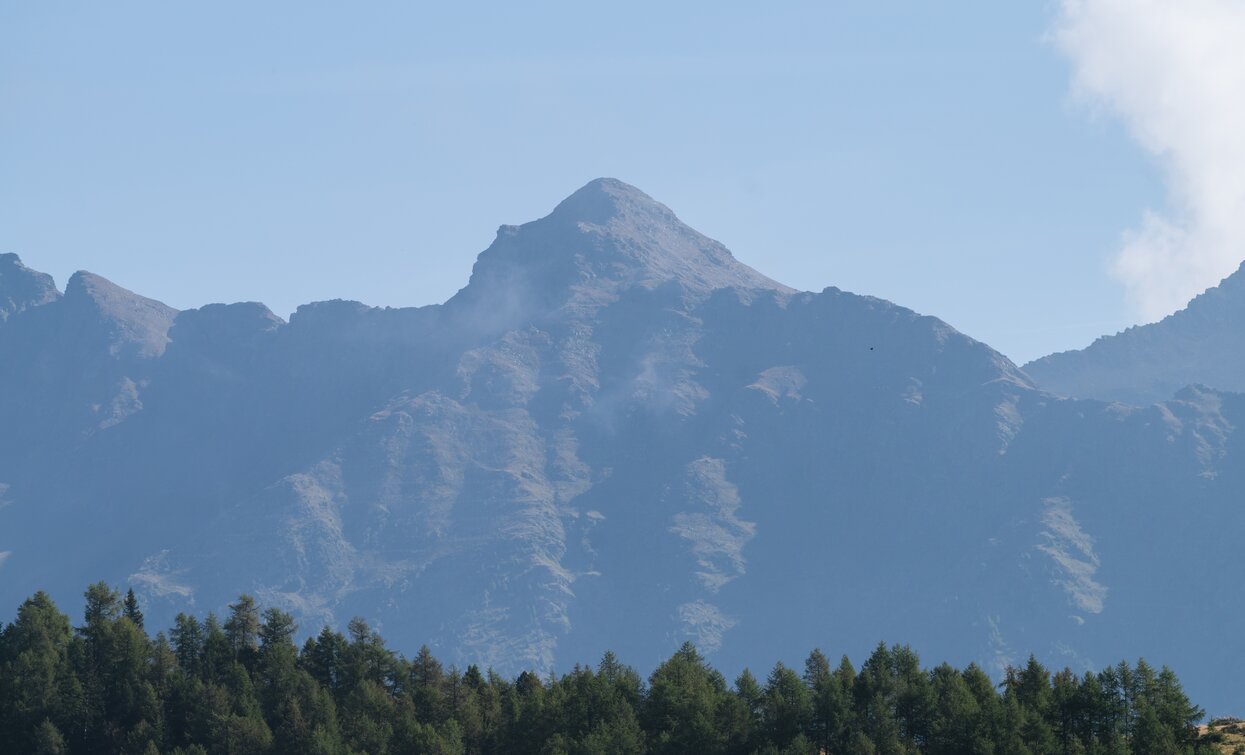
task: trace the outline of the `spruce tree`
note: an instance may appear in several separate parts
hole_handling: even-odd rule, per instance
[[[140,630],[144,630],[144,616],[141,610],[136,596],[132,588],[127,589],[123,604],[123,615],[136,625]]]
[[[258,606],[253,596],[244,593],[240,595],[235,603],[229,605],[229,614],[224,624],[223,629],[234,659],[241,663],[249,669],[253,668],[258,646],[260,619]]]

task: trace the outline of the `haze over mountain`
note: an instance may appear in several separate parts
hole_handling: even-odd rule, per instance
[[[814,645],[861,656],[880,639],[912,641],[925,656],[999,667],[1034,652],[1049,663],[1081,668],[1138,655],[1178,667],[1195,700],[1245,710],[1235,668],[1245,609],[1220,597],[1219,575],[1239,574],[1245,559],[1239,544],[1217,533],[1243,531],[1242,396],[1197,386],[1147,409],[1046,394],[1004,356],[945,324],[889,302],[832,289],[796,292],[745,266],[637,188],[598,178],[535,222],[501,228],[462,290],[443,305],[387,310],[341,300],[304,305],[286,323],[258,303],[213,305],[180,313],[82,272],[62,295],[10,255],[0,265],[0,569],[3,606],[44,588],[67,605],[87,580],[133,585],[157,627],[178,610],[218,610],[243,590],[296,612],[305,632],[361,614],[402,649],[426,642],[449,661],[564,668],[611,647],[627,658],[654,663],[690,638],[729,672],[759,647],[797,659]]]
[[[1156,323],[1134,327],[1113,336],[1104,336],[1085,349],[1054,354],[1029,363],[1023,368],[1045,388],[1061,395],[1145,405],[1171,398],[1180,388],[1197,383],[1237,392],[1245,390],[1245,263],[1236,272],[1192,300],[1185,308]]]

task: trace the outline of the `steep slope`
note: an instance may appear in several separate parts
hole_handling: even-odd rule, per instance
[[[0,383],[5,387],[0,397],[0,423],[19,431],[0,438],[0,468],[39,441],[53,444],[43,451],[55,456],[94,432],[117,424],[141,408],[141,394],[153,365],[163,353],[169,329],[176,311],[158,302],[134,294],[92,274],[80,271],[70,279],[63,297],[53,287],[49,293],[50,278],[36,273],[26,278],[39,284],[28,306],[17,307],[0,330]]]
[[[1153,324],[1134,327],[1115,335],[1101,337],[1084,350],[1058,353],[1038,359],[1023,367],[1043,388],[1060,395],[1145,405],[1171,398],[1179,389],[1192,384],[1201,384],[1228,391],[1245,392],[1245,263],[1236,272],[1191,301],[1187,307]]]
[[[880,639],[912,641],[928,656],[999,667],[1035,650],[1045,661],[1081,667],[1139,655],[1178,665],[1196,698],[1215,705],[1245,703],[1220,671],[1245,618],[1238,605],[1207,599],[1207,574],[1238,572],[1244,559],[1222,532],[1240,531],[1245,477],[1236,429],[1245,415],[1241,397],[1198,388],[1146,409],[1054,398],[998,353],[939,321],[881,300],[840,291],[794,292],[745,266],[634,187],[604,178],[583,187],[542,220],[501,228],[464,289],[442,306],[385,310],[343,301],[305,305],[286,324],[259,304],[216,305],[175,314],[93,279],[74,282],[65,297],[15,314],[0,331],[0,396],[28,396],[0,404],[8,444],[0,454],[0,605],[11,606],[38,587],[70,602],[86,581],[104,578],[136,588],[154,625],[164,625],[177,610],[218,610],[244,589],[296,612],[305,632],[361,615],[404,649],[428,642],[443,658],[504,669],[564,667],[612,648],[629,658],[653,663],[692,638],[731,674],[761,646],[795,663],[814,645],[861,656]],[[115,393],[119,374],[134,381],[136,401],[112,424],[88,412],[41,430],[47,408]],[[68,341],[68,322],[90,338]]]
[[[62,297],[58,291],[40,293],[46,303],[17,310],[0,328],[0,454],[0,513],[4,518],[2,552],[17,545],[38,558],[24,569],[5,568],[6,586],[15,592],[39,584],[45,576],[84,572],[114,558],[123,533],[112,527],[114,511],[134,502],[117,496],[128,482],[120,469],[88,469],[82,455],[100,435],[112,440],[116,429],[141,412],[151,375],[167,344],[167,333],[176,311],[87,272],[78,272],[70,280]],[[80,488],[99,485],[99,489],[83,496]]]

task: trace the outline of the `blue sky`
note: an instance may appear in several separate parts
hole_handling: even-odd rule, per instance
[[[1121,116],[1072,94],[1078,59],[1051,37],[1062,6],[1040,1],[757,3],[516,3],[440,5],[417,3],[32,3],[0,2],[0,248],[63,281],[82,268],[183,309],[215,301],[260,300],[285,317],[300,303],[334,297],[400,307],[442,301],[466,283],[475,255],[489,244],[498,225],[536,219],[589,179],[608,174],[637,185],[762,272],[800,289],[840,288],[884,297],[945,320],[1021,362],[1055,350],[1075,348],[1145,318],[1112,266],[1127,230],[1169,204],[1171,172]]]

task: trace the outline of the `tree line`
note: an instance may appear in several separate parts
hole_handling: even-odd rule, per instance
[[[1079,675],[1066,668],[1053,674],[1031,657],[1025,666],[1007,669],[999,685],[974,663],[960,670],[945,663],[927,670],[908,646],[880,644],[857,670],[845,655],[834,667],[819,649],[809,655],[801,671],[777,663],[762,681],[745,669],[731,685],[688,642],[646,679],[607,651],[596,667],[578,666],[560,676],[524,672],[511,679],[473,665],[464,670],[442,666],[425,645],[411,659],[394,652],[361,618],[350,621],[345,635],[327,627],[298,648],[292,615],[242,594],[222,620],[178,614],[173,627],[150,638],[136,597],[98,582],[87,590],[83,623],[76,627],[42,591],[25,601],[0,635],[0,751],[20,753],[231,753],[373,753],[828,753],[878,754],[1217,753],[1194,728],[1204,712],[1190,702],[1174,672],[1139,661]]]

